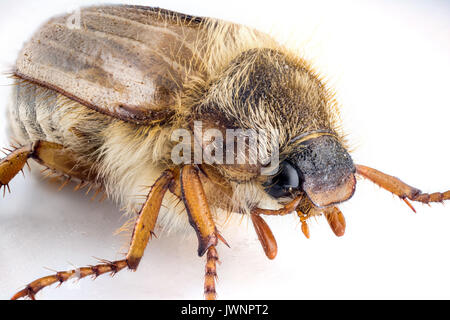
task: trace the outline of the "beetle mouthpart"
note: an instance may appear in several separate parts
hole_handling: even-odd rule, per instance
[[[340,210],[336,207],[331,207],[324,210],[323,213],[325,216],[328,222],[331,229],[336,236],[339,237],[343,236],[345,232],[346,224],[344,216]]]
[[[331,188],[323,189],[314,185],[314,183],[308,183],[308,178],[303,185],[303,189],[311,202],[318,208],[324,208],[347,200],[351,198],[355,192],[356,182],[355,176],[352,173],[347,179],[340,184]]]
[[[271,260],[275,258],[277,254],[277,243],[273,234],[271,230],[267,224],[261,216],[257,214],[252,214],[251,217],[253,224],[259,240],[267,257]]]
[[[302,142],[298,149],[289,160],[294,164],[297,169],[302,181],[301,187],[311,201],[316,207],[323,208],[350,199],[355,190],[356,180],[354,175],[356,170],[352,160],[346,149],[342,145],[339,140],[332,136],[325,135]]]

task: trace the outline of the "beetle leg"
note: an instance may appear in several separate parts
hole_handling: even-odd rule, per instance
[[[126,260],[130,269],[135,270],[137,267],[143,255],[146,246],[153,232],[162,203],[163,198],[173,179],[172,171],[166,170],[157,180],[151,189],[145,203],[142,208],[134,227],[130,249],[129,249]]]
[[[20,147],[14,150],[7,150],[11,152],[0,160],[0,191],[2,187],[4,188],[3,195],[5,194],[6,189],[10,190],[8,185],[11,180],[21,171],[31,156],[33,152],[33,145],[31,144],[26,146]]]
[[[22,298],[29,298],[33,300],[35,299],[35,296],[40,290],[57,282],[61,284],[69,279],[74,278],[80,279],[85,277],[91,275],[95,277],[99,276],[105,273],[110,273],[113,275],[121,270],[127,266],[127,260],[118,260],[120,261],[109,262],[92,266],[84,267],[73,270],[58,272],[56,274],[40,278],[30,283],[22,290],[16,293],[10,300],[16,300]]]
[[[27,285],[25,289],[21,290],[12,297],[13,300],[26,297],[33,299],[39,290],[57,282],[62,283],[73,277],[82,278],[91,275],[95,277],[107,273],[111,273],[112,275],[125,268],[136,270],[141,259],[144,253],[145,248],[152,234],[164,196],[170,185],[173,179],[173,175],[171,171],[164,171],[162,175],[156,180],[149,193],[146,201],[141,209],[139,216],[135,224],[130,247],[127,254],[126,259],[110,262],[104,260],[102,264],[61,272],[35,280]]]
[[[73,153],[62,145],[46,141],[38,140],[25,146],[17,148],[9,153],[6,157],[0,160],[0,187],[9,188],[8,184],[23,168],[29,159],[33,159],[50,170],[50,174],[53,172],[60,172],[72,178],[76,178],[82,181],[92,181],[96,175],[91,166],[81,163]],[[66,180],[62,187],[69,181]]]
[[[264,209],[258,208],[253,208],[251,213],[255,214],[262,215],[260,214],[267,215],[286,215],[291,213],[295,211],[300,202],[303,196],[299,195],[296,197],[288,203],[282,208],[277,210]]]
[[[408,199],[414,201],[422,202],[427,204],[431,202],[442,202],[450,199],[450,190],[442,193],[438,192],[430,194],[426,193],[422,193],[420,190],[410,186],[403,182],[399,179],[395,177],[386,174],[374,169],[361,165],[356,165],[356,172],[360,175],[370,180],[382,188],[391,192],[396,195],[400,198],[415,212],[415,210],[409,202]]]
[[[181,196],[186,208],[191,226],[195,229],[199,242],[198,255],[203,256],[207,251],[207,259],[205,273],[204,293],[206,299],[211,300],[216,299],[215,280],[217,276],[216,269],[216,262],[218,258],[216,247],[219,237],[206,197],[198,172],[197,168],[191,165],[185,165],[180,172],[180,180]]]
[[[31,157],[39,163],[54,172],[63,173],[71,178],[75,178],[81,181],[94,181],[97,175],[92,165],[81,162],[77,156],[69,149],[60,144],[40,140],[35,142],[33,153]]]
[[[205,268],[204,294],[206,300],[216,300],[216,295],[215,282],[217,278],[216,264],[219,259],[217,251],[215,246],[208,247],[207,256],[207,260]]]

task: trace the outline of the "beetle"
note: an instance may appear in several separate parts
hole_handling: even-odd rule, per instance
[[[16,80],[13,96],[15,100],[9,111],[12,135],[19,145],[0,162],[0,182],[6,191],[9,182],[31,158],[48,168],[80,182],[80,188],[88,183],[104,189],[108,195],[127,207],[130,212],[138,212],[129,252],[125,259],[58,273],[32,282],[13,297],[32,297],[48,284],[66,281],[70,278],[115,273],[125,268],[136,269],[154,229],[164,197],[179,198],[186,208],[185,213],[199,240],[198,255],[206,255],[205,297],[214,299],[218,241],[226,242],[215,226],[215,218],[221,211],[234,212],[250,216],[266,255],[273,260],[277,251],[276,240],[261,215],[285,215],[296,211],[302,224],[302,231],[308,236],[308,219],[324,213],[335,235],[341,236],[345,229],[345,220],[337,205],[353,196],[356,184],[355,175],[365,177],[400,197],[410,206],[409,200],[424,202],[440,202],[450,197],[449,192],[425,194],[393,177],[371,168],[354,164],[347,150],[347,144],[337,126],[336,112],[332,94],[307,62],[263,33],[242,26],[213,19],[194,17],[161,9],[131,6],[86,7],[80,11],[80,28],[71,28],[67,23],[69,16],[56,17],[43,26],[25,46],[19,56],[13,74]],[[228,129],[247,130],[264,128],[277,140],[278,151],[270,144],[265,146],[268,154],[279,153],[279,170],[273,174],[261,174],[266,164],[252,161],[251,137],[245,137],[249,155],[242,163],[222,164],[216,163],[174,164],[172,151],[176,143],[170,138],[179,128],[194,134],[197,121],[202,123],[201,133],[213,129],[223,132]],[[141,208],[136,198],[138,186],[153,184]],[[275,207],[281,202],[282,207],[277,209],[262,209],[264,201]],[[200,149],[205,152],[209,146],[200,144]]]

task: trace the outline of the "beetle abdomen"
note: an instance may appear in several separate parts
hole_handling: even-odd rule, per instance
[[[57,120],[60,116],[56,110],[58,97],[56,93],[49,90],[45,90],[45,96],[43,98],[44,90],[33,84],[29,83],[16,83],[13,87],[11,95],[11,100],[9,105],[10,127],[12,137],[20,143],[24,144],[39,140],[44,140],[62,144],[63,140],[62,133],[58,130],[59,126]]]
[[[12,91],[8,110],[10,135],[13,141],[23,145],[40,140],[61,144],[73,153],[84,159],[92,158],[104,142],[101,132],[107,129],[114,119],[87,108],[54,91],[23,80],[16,80]]]

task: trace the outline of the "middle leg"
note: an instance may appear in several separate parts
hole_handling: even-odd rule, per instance
[[[44,288],[58,282],[62,283],[72,278],[76,277],[80,279],[90,275],[97,276],[107,273],[114,274],[125,268],[136,270],[152,233],[161,207],[163,198],[173,180],[173,176],[172,172],[167,170],[156,180],[149,193],[147,199],[140,212],[133,233],[130,247],[127,255],[125,259],[116,261],[109,261],[103,260],[102,264],[61,272],[35,280],[27,285],[26,288],[16,293],[12,298],[13,300],[27,297],[33,299],[38,292]]]

